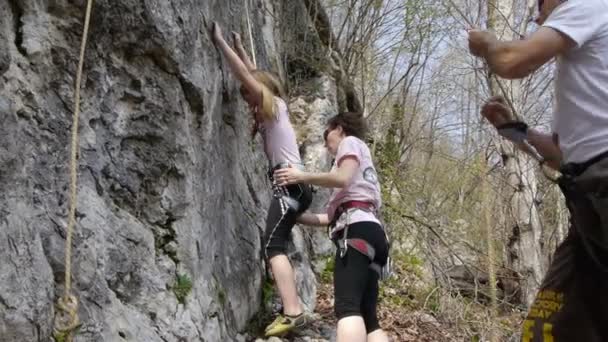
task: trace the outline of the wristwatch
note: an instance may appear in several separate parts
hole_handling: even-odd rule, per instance
[[[498,126],[497,129],[498,134],[507,139],[515,143],[526,143],[528,136],[528,126],[526,123],[519,121],[514,121]]]

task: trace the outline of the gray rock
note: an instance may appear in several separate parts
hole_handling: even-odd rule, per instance
[[[73,292],[78,296],[81,327],[75,341],[242,341],[249,337],[237,335],[260,310],[265,273],[261,253],[261,237],[271,192],[265,174],[266,162],[257,140],[252,146],[249,136],[250,114],[238,91],[238,85],[212,43],[207,29],[212,21],[219,21],[227,37],[231,30],[240,31],[246,40],[242,0],[211,1],[99,0],[95,2],[83,77],[79,140],[77,215],[72,258]],[[68,207],[69,155],[73,90],[85,1],[1,1],[0,36],[0,273],[0,341],[47,341],[52,333],[55,301],[63,292],[65,239]],[[337,112],[337,88],[332,76],[321,70],[295,81],[291,75],[298,75],[298,62],[284,63],[286,56],[293,59],[294,45],[310,44],[313,60],[327,59],[300,2],[252,1],[276,14],[250,9],[258,65],[278,71],[294,88],[291,106],[298,116],[297,125],[309,169],[327,169],[329,160],[323,150],[320,136],[325,119]],[[307,227],[294,230],[294,243],[290,250],[303,303],[310,310],[314,309],[316,289],[312,257],[331,253],[332,247],[324,233],[314,233]],[[328,192],[318,192],[313,209],[320,211]],[[301,41],[303,31],[312,33],[310,43]]]
[[[247,342],[248,340],[248,336],[240,334],[237,334],[236,339],[235,337],[235,342]]]
[[[13,16],[12,11],[10,5],[7,1],[2,1],[0,4],[0,13],[4,13],[0,18],[0,77],[8,70],[11,62],[11,55],[10,51],[11,39],[10,35],[11,31],[11,26],[13,22]]]

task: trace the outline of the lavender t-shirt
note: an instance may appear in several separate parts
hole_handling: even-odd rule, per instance
[[[277,115],[275,119],[264,120],[258,124],[264,143],[264,151],[272,167],[285,162],[293,164],[301,164],[301,160],[294,130],[290,122],[288,110],[286,103],[279,97],[274,97]]]
[[[356,137],[352,136],[346,136],[340,143],[332,170],[337,169],[342,161],[346,158],[353,158],[357,160],[359,165],[350,182],[345,188],[334,188],[328,203],[327,212],[330,222],[333,218],[336,210],[340,204],[350,201],[360,201],[372,203],[377,210],[381,204],[381,194],[377,174],[372,161],[370,150],[364,142]],[[350,214],[349,223],[368,221],[380,223],[373,213],[362,210],[355,210]]]

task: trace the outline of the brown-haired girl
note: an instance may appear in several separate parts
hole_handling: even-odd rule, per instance
[[[346,112],[337,115],[329,120],[324,134],[325,144],[329,152],[335,159],[332,171],[325,173],[308,173],[292,167],[275,171],[275,178],[282,186],[305,183],[333,189],[325,214],[304,213],[298,218],[298,222],[310,225],[328,225],[332,228],[331,237],[337,247],[335,259],[334,278],[335,313],[338,319],[337,342],[388,342],[387,336],[380,327],[376,313],[379,290],[379,279],[388,259],[388,242],[382,226],[377,217],[377,211],[381,203],[380,186],[369,148],[363,140],[366,130],[362,115],[358,113]]]

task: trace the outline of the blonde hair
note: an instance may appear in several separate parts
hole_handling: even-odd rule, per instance
[[[250,72],[258,82],[262,84],[262,101],[260,111],[275,119],[276,117],[276,107],[274,97],[278,97],[287,102],[285,89],[277,76],[270,72],[259,70],[254,70]],[[241,85],[241,93],[246,92],[245,88]]]

